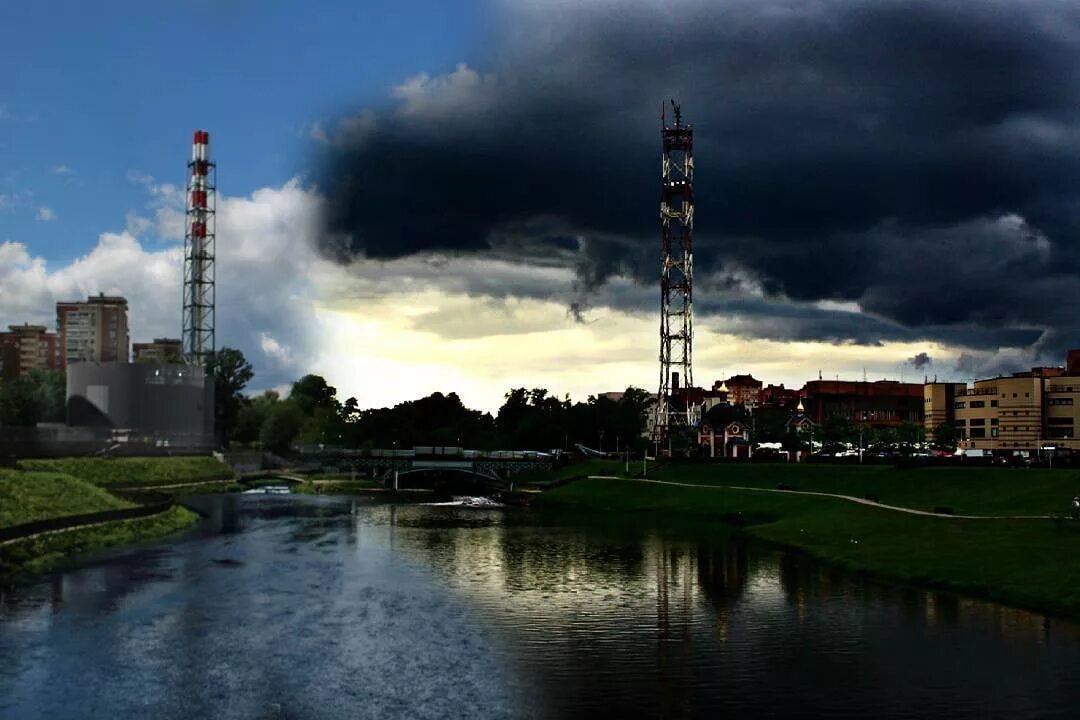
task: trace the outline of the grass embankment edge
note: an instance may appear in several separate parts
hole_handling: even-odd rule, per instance
[[[722,487],[683,487],[637,482],[632,480],[586,478],[546,492],[537,501],[539,508],[571,507],[601,512],[637,513],[667,520],[677,516],[691,520],[706,532],[711,525],[740,526],[748,535],[844,569],[903,584],[944,590],[1080,620],[1080,523],[1043,520],[966,520],[953,518],[916,516],[829,498],[734,490]]]
[[[35,536],[0,546],[0,578],[6,583],[24,581],[32,576],[61,566],[74,560],[74,556],[91,551],[127,544],[133,544],[161,538],[187,528],[197,521],[198,515],[182,506],[176,505],[160,514],[145,518],[112,522],[93,526]]]

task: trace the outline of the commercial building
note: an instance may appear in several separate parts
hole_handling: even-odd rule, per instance
[[[78,362],[127,362],[129,355],[129,337],[126,298],[100,295],[90,296],[86,301],[58,302],[56,307],[57,315],[57,328],[60,339],[62,367]]]
[[[181,363],[183,356],[181,339],[155,338],[151,343],[133,343],[132,347],[134,362]]]
[[[855,424],[865,424],[874,428],[895,428],[905,423],[922,425],[924,416],[924,385],[886,380],[871,382],[817,380],[807,382],[803,389],[805,413],[816,425],[820,425],[831,417],[843,417]]]
[[[944,421],[953,423],[960,448],[988,451],[995,454],[1034,454],[1049,448],[1065,451],[1080,451],[1080,440],[1077,436],[1080,422],[1080,351],[1071,350],[1065,367],[1040,367],[1006,376],[977,380],[971,386],[940,383],[926,384],[924,391],[928,430]],[[946,388],[952,388],[952,398]]]
[[[924,426],[926,441],[935,442],[935,432],[938,427],[946,423],[955,425],[955,404],[957,394],[963,395],[966,391],[966,385],[962,383],[951,383],[934,381],[924,384]]]
[[[24,324],[9,326],[9,331],[0,333],[0,378],[9,379],[20,376],[26,376],[32,369],[42,369],[57,370],[61,368],[60,344],[58,336],[48,331],[45,326]]]

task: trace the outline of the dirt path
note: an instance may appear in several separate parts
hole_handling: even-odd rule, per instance
[[[884,504],[867,499],[854,496],[812,491],[803,491],[741,486],[707,485],[656,480],[622,478],[614,476],[589,476],[590,479],[611,479],[654,484],[707,489],[719,489],[815,496],[840,499],[860,504],[907,514],[940,518],[991,520],[999,519],[1006,520],[1049,519],[1050,515],[1013,515],[1007,516],[961,515],[938,513],[899,506]]]

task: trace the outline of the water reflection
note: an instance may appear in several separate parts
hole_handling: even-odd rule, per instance
[[[203,499],[206,521],[186,539],[112,556],[0,597],[0,716],[7,717],[509,717],[691,717],[724,713],[789,717],[1069,717],[1080,683],[1069,670],[1080,661],[1080,636],[1073,624],[944,593],[888,585],[730,536],[720,529],[665,526],[643,519],[549,516],[515,510],[381,505],[348,499],[248,496]]]

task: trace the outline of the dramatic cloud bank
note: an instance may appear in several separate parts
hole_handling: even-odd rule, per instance
[[[260,189],[248,197],[221,197],[218,202],[217,327],[218,343],[241,347],[265,371],[259,382],[269,386],[295,378],[315,351],[314,289],[325,274],[341,274],[340,270],[318,257],[314,250],[321,202],[319,196],[293,181],[278,189]],[[25,244],[9,240],[0,242],[0,322],[9,324],[30,321],[54,327],[56,301],[79,299],[98,292],[125,296],[129,302],[129,322],[133,341],[146,341],[158,336],[180,337],[181,317],[183,193],[172,186],[155,184],[152,178],[140,176],[136,180],[148,187],[154,219],[129,213],[124,232],[103,232],[90,252],[64,266],[49,268],[43,259],[33,256]]]
[[[552,2],[502,3],[503,25],[488,67],[461,64],[446,75],[420,75],[393,88],[390,108],[366,108],[317,130],[325,160],[319,183],[327,197],[322,254],[363,274],[374,260],[472,258],[464,276],[432,278],[476,295],[554,300],[569,308],[569,317],[588,321],[590,306],[642,312],[655,308],[659,101],[675,95],[696,129],[698,310],[705,323],[746,338],[854,343],[921,342],[966,347],[980,370],[993,371],[1006,362],[1059,361],[1066,346],[1077,344],[1080,255],[1075,239],[1080,221],[1080,76],[1074,72],[1080,49],[1080,8],[1066,1],[852,1],[732,0],[725,2]],[[569,283],[538,281],[556,268],[574,273]],[[541,272],[509,272],[516,265]]]

